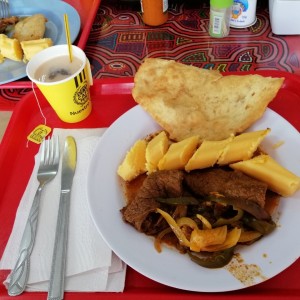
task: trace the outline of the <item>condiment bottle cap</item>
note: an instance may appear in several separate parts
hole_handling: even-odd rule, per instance
[[[210,5],[215,7],[218,8],[225,8],[229,7],[233,5],[233,0],[210,0]]]

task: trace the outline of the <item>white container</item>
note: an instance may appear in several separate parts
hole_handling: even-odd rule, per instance
[[[256,10],[257,0],[234,0],[234,2],[232,6],[232,10],[230,22],[230,27],[239,28],[244,28],[249,27],[255,24],[257,19],[256,18]]]
[[[300,35],[300,0],[269,0],[269,9],[270,19],[272,31],[274,34],[283,35]]]

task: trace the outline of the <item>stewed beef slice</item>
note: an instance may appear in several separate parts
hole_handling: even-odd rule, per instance
[[[212,195],[212,192],[216,192],[223,195],[229,203],[250,213],[259,219],[269,219],[270,217],[268,213],[264,210],[267,188],[267,184],[250,177],[239,171],[229,169],[217,168],[209,168],[211,169],[199,170],[185,174],[185,183],[190,190],[197,195],[203,197]]]
[[[183,195],[183,189],[182,184],[184,175],[183,171],[177,170],[170,171],[160,171],[152,173],[144,180],[142,186],[133,200],[125,207],[121,211],[123,215],[123,219],[134,226],[138,230],[147,234],[154,234],[162,229],[161,227],[161,222],[158,222],[160,215],[154,212],[157,208],[161,207],[160,203],[155,200],[159,198],[179,197]]]

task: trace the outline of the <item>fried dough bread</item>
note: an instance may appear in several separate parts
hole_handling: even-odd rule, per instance
[[[132,93],[134,100],[138,103],[151,115],[153,119],[169,133],[171,139],[179,141],[197,134],[201,140],[220,140],[244,131],[262,116],[268,104],[273,100],[283,83],[284,78],[265,77],[258,75],[233,75],[223,76],[219,71],[202,69],[192,66],[185,65],[174,61],[154,58],[147,58],[140,67],[135,76]]]
[[[23,41],[34,40],[40,39],[44,37],[46,26],[45,24],[47,21],[46,17],[42,14],[36,14],[31,16],[30,16],[18,22],[15,26],[14,36],[13,37],[17,39],[21,42]]]

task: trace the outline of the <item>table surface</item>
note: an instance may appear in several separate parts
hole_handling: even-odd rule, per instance
[[[158,57],[177,60],[183,63],[190,64],[203,68],[217,69],[228,72],[241,71],[252,71],[265,69],[285,71],[300,74],[299,62],[300,54],[300,36],[280,36],[272,34],[269,17],[268,4],[266,0],[257,1],[257,21],[252,27],[237,29],[231,28],[229,36],[220,39],[210,37],[208,33],[209,17],[209,0],[200,1],[188,0],[169,0],[169,18],[166,23],[158,27],[145,26],[141,19],[139,2],[128,2],[117,0],[102,0],[100,7],[92,28],[85,50],[89,57],[93,66],[93,73],[96,78],[110,77],[133,76],[144,57]]]

